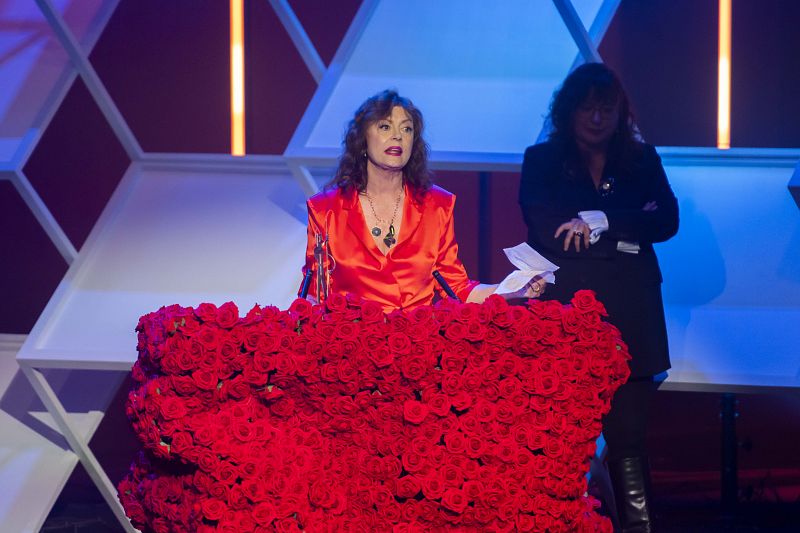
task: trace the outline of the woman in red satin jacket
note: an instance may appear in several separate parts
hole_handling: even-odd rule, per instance
[[[441,188],[432,185],[427,163],[429,149],[423,137],[423,119],[419,110],[407,99],[392,91],[384,91],[365,101],[357,111],[346,132],[343,152],[335,175],[326,190],[308,199],[308,240],[304,272],[310,270],[316,274],[315,248],[317,235],[326,238],[333,268],[329,277],[329,291],[354,294],[380,303],[386,311],[411,308],[431,303],[435,292],[443,292],[433,275],[436,270],[460,300],[470,302],[481,302],[496,290],[497,285],[484,285],[470,279],[458,257],[458,247],[454,232],[453,215],[455,196]],[[536,297],[544,290],[545,281],[537,278],[515,294],[503,295],[508,298]],[[311,296],[316,297],[312,284]]]

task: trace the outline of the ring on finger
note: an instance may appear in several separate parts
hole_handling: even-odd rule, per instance
[[[574,234],[575,237],[581,237],[583,236],[583,232],[581,231],[575,231]]]

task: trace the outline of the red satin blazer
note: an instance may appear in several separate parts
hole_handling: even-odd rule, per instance
[[[425,196],[423,201],[417,203],[406,186],[402,215],[402,221],[396,244],[384,255],[376,245],[368,227],[356,191],[343,192],[339,189],[322,192],[308,199],[308,237],[304,272],[309,269],[316,270],[313,254],[316,234],[328,235],[331,256],[336,260],[335,270],[331,273],[330,291],[355,294],[382,304],[386,312],[400,308],[406,309],[432,303],[435,290],[443,294],[431,273],[437,269],[459,298],[464,302],[477,282],[469,279],[463,265],[458,258],[458,246],[455,240],[453,218],[455,196],[441,188],[434,186]],[[314,295],[314,282],[310,294]]]

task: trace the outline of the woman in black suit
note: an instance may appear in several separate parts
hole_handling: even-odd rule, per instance
[[[577,289],[592,289],[607,308],[609,321],[618,327],[631,352],[631,379],[617,391],[610,413],[603,419],[604,434],[608,449],[607,459],[621,531],[652,531],[649,474],[644,444],[649,402],[657,387],[653,377],[670,367],[661,290],[661,274],[652,244],[674,236],[678,228],[678,205],[654,147],[639,141],[625,92],[615,73],[603,64],[587,63],[572,71],[554,97],[549,114],[553,129],[547,142],[528,147],[524,156],[519,200],[528,230],[528,243],[560,267],[556,285],[548,289],[547,297],[567,303]]]

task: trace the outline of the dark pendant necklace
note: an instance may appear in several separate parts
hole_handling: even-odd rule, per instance
[[[387,235],[383,239],[384,244],[389,248],[396,244],[395,230],[393,223],[396,217],[400,201],[402,199],[403,189],[401,189],[396,201],[392,217],[389,223],[389,227]],[[363,194],[367,199],[371,209],[372,213],[378,224],[386,222],[377,216],[371,197],[365,191]],[[370,231],[373,236],[378,237],[383,233],[381,229],[377,224],[372,227]]]
[[[394,236],[395,234],[395,230],[393,224],[390,224],[388,233],[384,238],[383,240],[388,249],[389,248],[395,244],[396,240]]]

